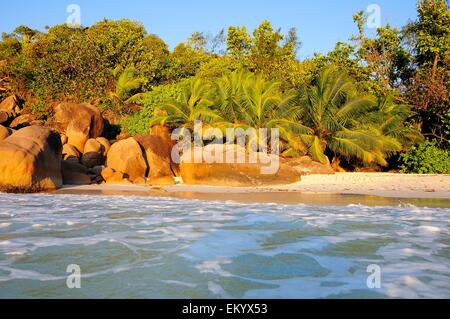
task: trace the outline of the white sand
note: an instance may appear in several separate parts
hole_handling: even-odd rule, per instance
[[[389,197],[420,198],[439,198],[450,199],[450,175],[415,175],[380,173],[338,173],[334,175],[317,175],[303,176],[302,181],[295,184],[282,187],[283,189],[307,192],[326,192],[346,194],[356,194],[373,195]]]
[[[316,175],[304,176],[300,182],[294,184],[265,187],[242,187],[187,185],[181,184],[173,186],[159,187],[152,187],[132,185],[95,185],[66,187],[57,193],[101,192],[105,194],[155,194],[168,193],[172,194],[181,193],[208,194],[235,194],[287,192],[325,194],[341,194],[370,195],[397,198],[423,198],[450,199],[450,175],[411,175],[380,173],[340,173],[333,175]]]

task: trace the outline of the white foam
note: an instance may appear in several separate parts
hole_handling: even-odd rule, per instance
[[[232,275],[221,268],[221,264],[229,264],[232,262],[229,260],[214,260],[212,261],[205,261],[194,267],[197,269],[202,273],[211,273],[219,275],[225,277],[229,277]]]
[[[17,256],[21,256],[25,254],[25,252],[19,251],[14,251],[16,252],[12,252],[6,253],[6,255]]]
[[[163,280],[162,282],[169,284],[172,284],[186,287],[191,288],[195,288],[199,285],[193,283],[189,283],[175,280]]]
[[[418,228],[422,231],[430,233],[440,233],[441,231],[441,229],[437,227],[431,226],[427,226],[427,225],[425,226],[421,226]]]

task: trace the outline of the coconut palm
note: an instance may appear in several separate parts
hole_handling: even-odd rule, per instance
[[[373,111],[360,118],[361,122],[369,126],[372,125],[379,128],[383,134],[383,135],[397,139],[402,144],[403,148],[407,148],[424,139],[420,131],[416,128],[405,125],[406,120],[413,115],[413,113],[409,106],[401,104],[395,104],[393,95],[387,95],[378,99],[378,102]]]
[[[108,97],[115,108],[119,113],[127,113],[127,105],[134,102],[140,94],[135,94],[142,86],[144,83],[144,79],[138,76],[135,67],[129,67],[122,71],[122,69],[119,65],[113,72],[113,75],[116,79],[115,90],[108,93]]]
[[[241,104],[244,83],[249,80],[249,79],[253,74],[243,69],[242,70],[233,72],[230,75],[224,76],[215,82],[216,96],[216,104],[221,113],[226,120],[232,123],[239,123],[242,119],[241,115],[243,111]]]
[[[150,126],[159,125],[167,125],[176,128],[194,129],[194,122],[198,120],[207,123],[212,123],[216,121],[222,121],[222,119],[213,108],[214,103],[212,97],[212,93],[211,86],[207,83],[200,79],[193,78],[186,84],[179,100],[170,100],[160,105],[150,120]]]
[[[387,154],[401,150],[401,144],[395,137],[383,135],[383,130],[367,123],[362,123],[361,119],[373,108],[377,101],[371,96],[358,94],[354,84],[346,75],[334,67],[328,67],[320,73],[311,87],[305,88],[299,93],[301,97],[299,102],[301,110],[299,117],[303,123],[312,130],[312,134],[302,134],[300,138],[307,148],[309,155],[314,159],[325,164],[330,163],[327,154],[332,155],[335,162],[339,163],[340,158],[357,158],[366,164],[375,163],[382,165],[388,164],[385,159]]]
[[[300,123],[296,119],[298,115],[299,109],[295,104],[296,91],[282,92],[280,82],[265,80],[262,75],[257,75],[244,70],[232,72],[233,73],[220,79],[216,82],[217,94],[217,101],[218,109],[224,120],[225,121],[215,123],[215,126],[223,129],[228,128],[241,128],[245,130],[251,128],[255,129],[253,135],[249,136],[249,145],[262,146],[266,143],[263,136],[259,136],[259,129],[279,129],[281,139],[284,141],[284,149],[291,147],[298,149],[304,146],[298,142],[297,135],[310,132],[311,130]]]

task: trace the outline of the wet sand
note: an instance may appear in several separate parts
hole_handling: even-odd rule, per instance
[[[238,187],[216,186],[196,186],[180,184],[172,186],[156,187],[133,185],[105,185],[67,186],[57,191],[56,194],[114,195],[131,196],[158,196],[216,201],[236,201],[248,203],[271,203],[294,204],[300,203],[311,204],[327,204],[346,205],[350,204],[387,205],[412,204],[420,206],[439,207],[450,207],[450,175],[413,175],[366,173],[341,173],[333,175],[314,175],[302,177],[302,181],[294,184],[265,187]]]

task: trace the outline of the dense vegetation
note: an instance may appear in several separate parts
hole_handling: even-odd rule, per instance
[[[331,52],[301,61],[296,58],[301,44],[294,28],[285,35],[265,20],[251,33],[244,27],[232,26],[213,37],[197,32],[171,52],[162,39],[147,32],[140,23],[127,20],[112,21],[104,20],[90,27],[71,28],[65,25],[50,27],[44,34],[21,25],[11,34],[4,33],[0,45],[0,100],[13,93],[25,100],[25,108],[45,121],[52,118],[52,102],[63,100],[92,103],[115,115],[114,119],[129,135],[147,133],[152,125],[162,123],[174,127],[191,127],[198,118],[218,128],[233,127],[280,128],[283,154],[287,156],[308,155],[323,163],[331,162],[335,167],[395,167],[399,163],[405,172],[435,172],[418,166],[429,167],[434,155],[423,156],[419,163],[410,164],[415,151],[448,156],[450,133],[450,70],[450,14],[445,0],[418,0],[418,19],[399,29],[388,26],[378,28],[375,38],[366,36],[365,24],[367,18],[362,11],[353,16],[359,33],[345,43],[339,42]],[[399,157],[417,143],[423,143],[424,137],[435,141],[432,145],[426,142]]]
[[[411,148],[407,153],[401,155],[402,164],[400,167],[401,172],[407,173],[428,174],[450,174],[450,151],[440,149],[436,140],[432,141],[427,141]]]

